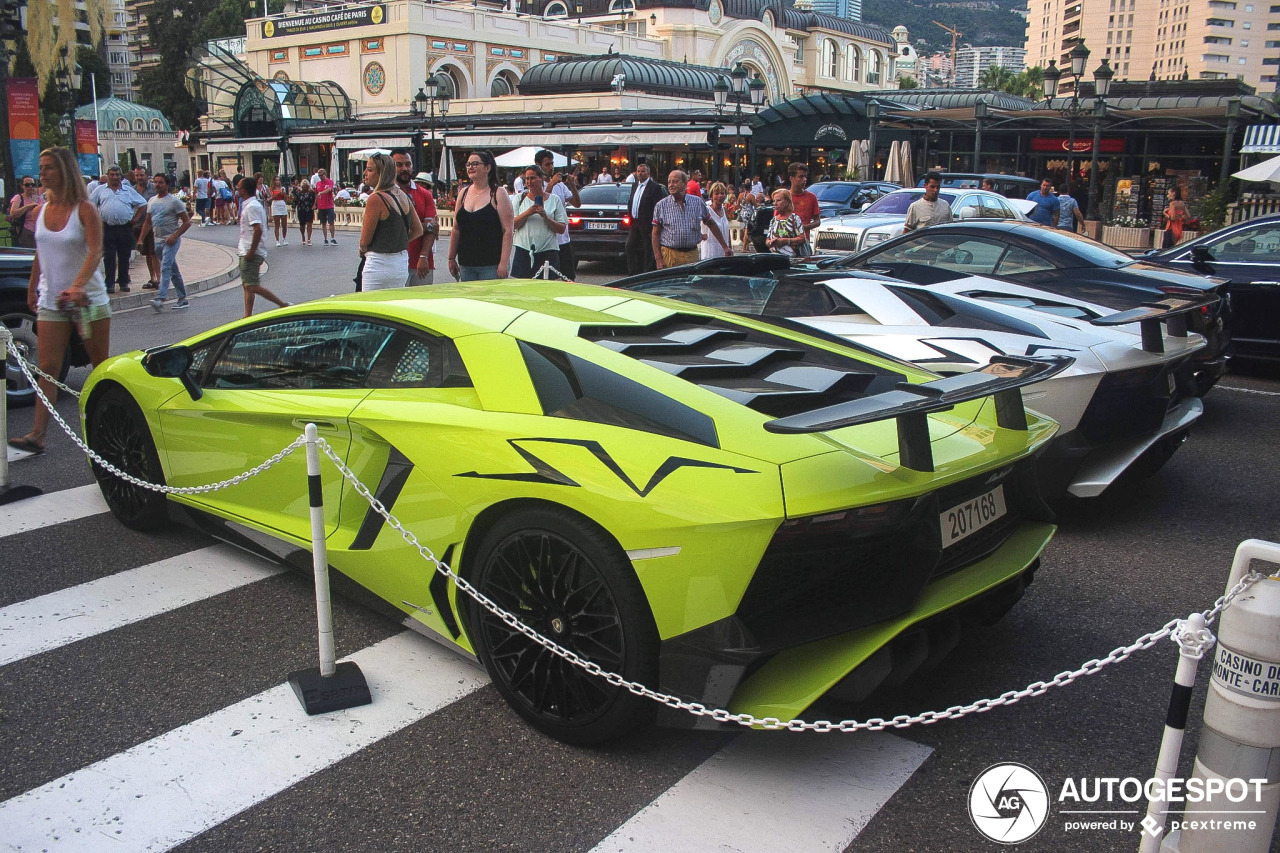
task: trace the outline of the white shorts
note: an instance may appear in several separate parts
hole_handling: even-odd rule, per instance
[[[365,264],[362,276],[362,290],[367,291],[405,287],[408,281],[408,254],[407,249],[397,253],[389,253],[367,252],[365,256]]]

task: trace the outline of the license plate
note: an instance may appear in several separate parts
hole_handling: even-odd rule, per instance
[[[942,544],[945,548],[963,539],[1004,516],[1007,511],[1002,485],[988,492],[949,509],[940,514],[940,525],[942,537]]]
[[[617,230],[617,226],[616,223],[608,222],[587,222],[586,224],[587,230]]]

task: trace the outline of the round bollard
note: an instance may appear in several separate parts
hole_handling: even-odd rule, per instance
[[[1280,579],[1267,577],[1238,597],[1222,615],[1193,777],[1202,781],[1204,791],[1218,792],[1213,798],[1186,804],[1179,847],[1181,853],[1268,853],[1280,803]]]

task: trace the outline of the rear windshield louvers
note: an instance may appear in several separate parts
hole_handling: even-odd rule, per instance
[[[852,358],[764,332],[736,326],[717,319],[678,314],[649,326],[582,327],[581,336],[728,398],[761,413],[777,418],[805,412],[885,391],[906,378],[902,375]]]

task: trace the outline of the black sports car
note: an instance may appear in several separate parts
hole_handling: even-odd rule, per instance
[[[966,296],[1006,301],[983,291],[982,280],[995,279],[1117,310],[1127,310],[1171,296],[1214,294],[1222,297],[1216,305],[1193,317],[1190,328],[1206,337],[1209,345],[1193,358],[1196,392],[1203,396],[1226,371],[1226,349],[1232,338],[1226,280],[1182,271],[1136,259],[1096,241],[1068,231],[1014,221],[971,221],[934,226],[908,233],[852,255],[811,257],[804,263],[825,271],[860,269]],[[1031,300],[1035,307],[1053,314],[1070,310],[1049,300]]]
[[[1152,251],[1142,258],[1146,262],[1164,265],[1176,270],[1227,279],[1227,288],[1232,304],[1232,338],[1227,352],[1236,359],[1280,361],[1280,215],[1269,215],[1228,226],[1171,249]]]

